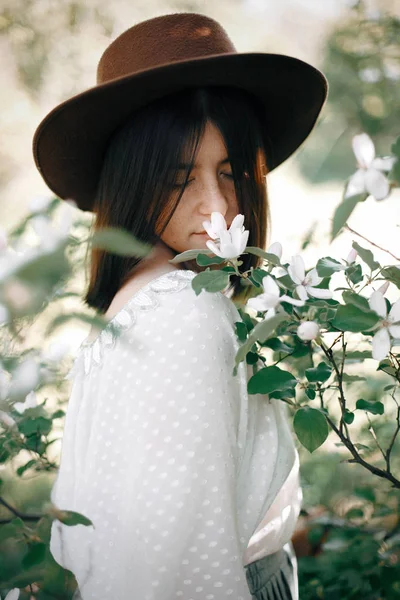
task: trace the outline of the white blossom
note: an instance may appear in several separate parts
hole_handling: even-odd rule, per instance
[[[16,423],[15,421],[9,414],[2,410],[0,410],[0,422],[1,422],[8,427],[13,427]]]
[[[59,224],[54,226],[48,216],[41,214],[39,214],[33,217],[30,222],[40,240],[41,249],[50,252],[57,248],[57,246],[67,238],[73,221],[74,208],[77,206],[76,202],[72,200],[65,200],[60,208],[59,215]]]
[[[367,192],[379,201],[384,199],[389,195],[390,189],[389,181],[384,173],[390,171],[396,161],[396,157],[389,156],[382,158],[375,158],[375,146],[368,134],[363,133],[353,137],[352,144],[353,150],[357,160],[358,165],[358,169],[350,178],[347,185],[344,198]]]
[[[25,396],[31,391],[35,389],[39,382],[39,366],[33,358],[27,358],[17,366],[12,375],[12,379],[9,392],[11,398]]]
[[[244,215],[236,215],[228,231],[226,222],[222,214],[218,212],[213,212],[211,216],[211,221],[204,221],[203,226],[209,236],[218,242],[208,240],[206,243],[207,247],[215,254],[221,258],[230,259],[236,258],[242,254],[246,247],[249,235],[249,231],[244,229],[243,223],[244,221]]]
[[[18,600],[18,599],[20,595],[20,589],[18,588],[12,588],[7,594],[4,600]]]
[[[37,405],[37,396],[35,392],[31,391],[26,397],[24,402],[15,402],[13,406],[21,415],[26,409],[31,408],[35,408]]]
[[[42,357],[45,362],[56,363],[62,360],[70,350],[70,343],[61,337],[48,344],[49,346],[47,350],[42,353]]]
[[[280,242],[273,242],[275,243],[271,244],[267,251],[267,253],[273,254],[277,256],[280,260],[282,256],[282,246]]]
[[[304,341],[308,341],[316,339],[320,332],[319,324],[314,321],[305,321],[299,325],[297,331],[297,335],[300,339]]]
[[[28,207],[30,213],[33,214],[46,211],[51,203],[52,199],[41,194],[40,194],[33,197],[30,201]]]
[[[378,330],[373,337],[372,342],[372,354],[373,358],[379,361],[384,359],[390,351],[391,345],[390,335],[394,338],[400,338],[400,298],[391,307],[389,314],[387,314],[387,307],[385,299],[382,293],[378,291],[374,291],[368,301],[370,308],[376,312],[381,318]]]
[[[357,250],[356,250],[353,248],[352,248],[349,253],[346,259],[346,261],[348,264],[352,264],[355,260],[358,254]]]
[[[284,301],[296,306],[303,306],[305,301],[294,299],[284,294],[285,295],[280,296],[280,290],[278,285],[274,279],[270,275],[266,275],[262,280],[262,285],[265,291],[253,298],[251,298],[247,301],[247,305],[256,311],[263,312],[267,311],[265,317],[268,319],[276,314],[276,310],[282,301]]]
[[[315,288],[315,286],[322,282],[323,278],[318,275],[316,268],[312,269],[306,276],[304,261],[300,255],[294,255],[291,260],[288,268],[288,272],[291,278],[296,285],[296,291],[300,299],[305,301],[310,296],[322,299],[327,299],[332,298],[332,293],[326,289]]]

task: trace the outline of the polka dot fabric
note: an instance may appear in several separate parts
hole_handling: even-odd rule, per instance
[[[197,297],[191,285],[194,271],[176,270],[155,279],[133,296],[93,342],[82,344],[69,376],[73,381],[64,429],[60,467],[51,498],[59,508],[80,512],[92,520],[94,527],[81,525],[66,527],[56,520],[53,524],[50,548],[56,561],[75,574],[83,600],[117,599],[166,600],[251,600],[244,567],[255,558],[274,552],[290,540],[298,515],[298,487],[284,498],[285,503],[271,532],[264,534],[257,526],[267,526],[262,520],[296,464],[296,452],[283,403],[261,395],[247,396],[248,366],[241,362],[236,378],[232,373],[238,345],[234,323],[242,320],[234,304],[221,293],[201,292]],[[268,547],[268,534],[273,544]]]

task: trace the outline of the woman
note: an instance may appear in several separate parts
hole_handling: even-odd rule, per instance
[[[204,15],[180,13],[147,20],[125,31],[106,49],[99,63],[97,85],[55,108],[39,125],[34,138],[34,159],[47,184],[61,199],[73,198],[80,209],[95,212],[94,230],[109,226],[124,228],[153,249],[144,259],[92,249],[90,279],[85,301],[106,317],[108,324],[100,333],[95,331],[83,342],[70,375],[74,379],[65,424],[60,468],[51,499],[60,509],[77,511],[91,519],[93,526],[52,524],[51,550],[57,562],[74,573],[78,583],[77,598],[218,600],[229,597],[239,600],[297,600],[297,561],[291,542],[301,504],[298,457],[283,401],[246,393],[250,367],[241,362],[236,377],[232,373],[238,345],[235,323],[242,321],[235,304],[244,304],[250,292],[236,275],[224,293],[194,293],[190,282],[202,268],[194,260],[177,264],[169,261],[185,250],[206,248],[207,235],[201,235],[213,212],[221,213],[229,227],[236,215],[244,215],[249,246],[265,247],[270,217],[264,176],[299,148],[312,129],[327,96],[327,81],[318,70],[295,58],[270,54],[238,54],[222,26]],[[244,254],[242,271],[263,264],[253,255]]]

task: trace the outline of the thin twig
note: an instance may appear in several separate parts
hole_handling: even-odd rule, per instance
[[[357,232],[350,227],[346,224],[344,227],[349,231],[363,239],[369,243],[373,246],[387,253],[395,259],[395,260],[400,261],[400,258],[394,255],[393,253],[386,249],[373,242],[361,234]]]

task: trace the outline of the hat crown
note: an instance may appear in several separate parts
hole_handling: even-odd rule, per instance
[[[102,84],[112,80],[152,68],[171,63],[221,54],[237,53],[236,49],[226,32],[218,22],[207,16],[194,13],[178,13],[154,18],[139,23],[125,31],[110,44],[102,55],[97,68],[97,84]]]

